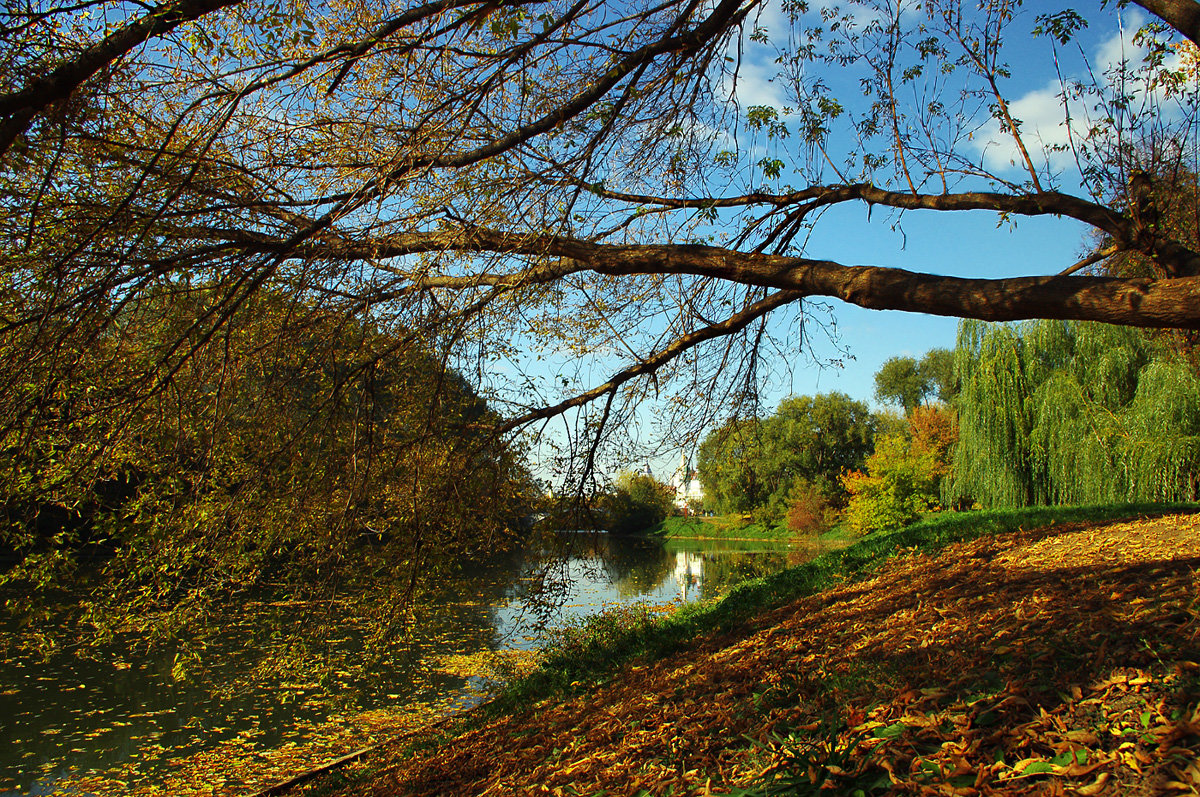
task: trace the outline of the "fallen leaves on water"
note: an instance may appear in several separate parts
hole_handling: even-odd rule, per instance
[[[536,651],[514,650],[504,650],[498,651],[484,650],[472,653],[446,654],[435,657],[432,662],[432,668],[440,672],[464,678],[478,678],[487,681],[500,681],[518,674],[523,674],[536,667],[539,661],[539,655]]]
[[[357,749],[392,738],[423,725],[455,708],[448,700],[437,703],[412,704],[402,708],[366,711],[334,716],[323,722],[301,723],[290,731],[291,739],[273,748],[261,749],[254,740],[260,731],[249,729],[198,752],[174,756],[171,750],[156,746],[149,747],[122,766],[102,773],[81,774],[56,784],[55,797],[77,797],[81,794],[118,795],[134,797],[224,797],[249,794]],[[147,779],[140,759],[142,755],[169,761],[172,771]]]

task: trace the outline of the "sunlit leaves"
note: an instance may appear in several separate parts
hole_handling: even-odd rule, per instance
[[[1049,36],[1057,40],[1060,45],[1067,45],[1079,31],[1088,27],[1087,21],[1073,9],[1067,9],[1056,13],[1038,15],[1037,23],[1032,32],[1034,36]]]

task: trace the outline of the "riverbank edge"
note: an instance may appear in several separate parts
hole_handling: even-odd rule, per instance
[[[786,542],[798,536],[783,524],[767,527],[743,520],[740,516],[727,515],[718,517],[682,516],[671,516],[638,535],[655,540],[721,540]],[[852,542],[859,536],[840,526],[836,526],[818,535],[798,535],[810,539]]]
[[[622,671],[635,661],[654,661],[695,645],[701,637],[723,632],[790,601],[815,594],[833,585],[867,579],[895,555],[917,551],[933,556],[950,544],[1018,531],[1064,524],[1102,523],[1178,513],[1200,513],[1200,503],[1147,503],[1074,507],[1034,507],[1021,509],[941,513],[903,528],[874,533],[847,547],[824,554],[811,561],[762,578],[747,580],[718,600],[685,606],[664,616],[630,614],[616,623],[597,623],[594,636],[568,650],[548,652],[537,670],[509,681],[487,702],[431,728],[381,748],[361,762],[355,772],[333,772],[291,793],[314,797],[354,794],[356,785],[365,784],[398,757],[419,755],[500,716],[547,707],[618,679]]]
[[[583,691],[611,679],[623,666],[637,659],[656,660],[683,649],[701,635],[722,632],[751,617],[801,597],[811,596],[834,584],[865,579],[898,553],[918,551],[933,556],[950,544],[1021,530],[1070,523],[1099,523],[1170,514],[1200,512],[1200,503],[1144,503],[1071,507],[1033,507],[1011,510],[983,510],[941,513],[905,527],[873,533],[844,548],[827,552],[808,562],[740,583],[719,599],[684,605],[667,615],[630,620],[619,629],[597,620],[594,637],[565,651],[550,649],[545,651],[539,668],[504,685],[492,699],[475,708],[476,716],[487,717],[516,712],[559,695]]]

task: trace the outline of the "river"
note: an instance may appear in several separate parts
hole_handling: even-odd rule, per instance
[[[45,659],[16,655],[0,663],[0,797],[125,793],[171,782],[181,769],[198,768],[214,779],[200,793],[237,793],[434,716],[474,704],[486,694],[489,669],[480,654],[535,650],[547,629],[577,621],[608,606],[644,601],[655,606],[710,598],[741,579],[775,570],[809,555],[772,542],[696,541],[657,542],[578,533],[562,535],[556,557],[526,550],[505,555],[490,563],[465,565],[440,586],[437,600],[388,645],[365,639],[351,616],[320,640],[320,661],[306,659],[317,648],[294,645],[283,631],[287,622],[302,625],[306,607],[267,603],[254,607],[198,651],[160,652],[145,657],[118,644],[79,655],[64,654]],[[292,664],[261,678],[250,677],[268,649]]]

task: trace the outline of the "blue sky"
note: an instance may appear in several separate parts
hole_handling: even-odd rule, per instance
[[[863,205],[832,210],[817,226],[804,254],[851,265],[876,265],[967,277],[993,277],[1055,273],[1075,263],[1086,253],[1087,227],[1071,220],[1051,217],[1023,218],[998,226],[997,214],[981,211],[949,214],[924,211],[882,218],[878,208],[870,224]],[[789,382],[790,393],[809,394],[836,390],[873,403],[873,375],[887,358],[902,355],[919,356],[932,347],[953,348],[958,319],[889,311],[870,311],[833,300],[841,341],[853,358],[839,368],[821,368],[798,359]],[[1067,134],[1054,64],[1055,51],[1049,38],[1031,36],[1038,14],[1051,8],[1029,3],[1010,27],[1012,33],[1005,43],[1013,74],[1003,86],[1013,114],[1024,122],[1023,132],[1029,145],[1065,143]],[[1133,60],[1141,53],[1131,40],[1148,16],[1139,9],[1117,10],[1110,5],[1107,9],[1082,8],[1090,24],[1074,44],[1058,48],[1059,63],[1065,77],[1083,76],[1088,64],[1098,73],[1125,58]],[[744,106],[762,103],[785,109],[788,101],[779,81],[769,81],[776,50],[744,40],[737,95]],[[1011,162],[1016,160],[1015,148],[993,125],[984,128],[971,144],[978,159],[1005,177],[1020,181],[1023,175]],[[1057,154],[1050,163],[1061,172],[1061,188],[1072,192],[1078,188],[1069,156]],[[759,23],[771,30],[785,24],[776,6],[765,11]],[[817,359],[837,357],[836,349],[816,338],[813,349]],[[1088,110],[1081,105],[1072,107],[1072,113],[1082,119]],[[887,219],[898,220],[903,233],[893,230]],[[767,403],[775,403],[789,391],[785,389]],[[814,1],[814,9],[836,4]]]
[[[820,220],[804,247],[804,256],[852,265],[875,265],[966,277],[994,277],[1055,274],[1077,262],[1089,250],[1088,229],[1076,221],[1052,217],[1017,218],[1001,222],[997,214],[983,211],[948,213],[917,211],[896,215],[876,207],[868,220],[868,208],[858,203],[830,209]],[[784,374],[762,398],[767,410],[789,395],[840,391],[875,407],[873,377],[883,362],[892,356],[919,356],[933,347],[953,348],[959,319],[890,311],[872,311],[827,299],[834,308],[838,347],[819,334],[809,337],[810,351],[773,367]],[[1041,146],[1060,144],[1068,140],[1051,39],[1032,36],[1037,14],[1061,8],[1026,3],[1006,39],[1007,61],[1014,69],[1001,86],[1013,115],[1022,121],[1022,134],[1039,165],[1047,163],[1059,176],[1056,188],[1078,191],[1073,159],[1063,153],[1045,155]],[[1091,26],[1079,34],[1078,42],[1057,48],[1058,67],[1066,78],[1086,76],[1089,66],[1097,76],[1123,59],[1136,60],[1140,49],[1133,44],[1134,33],[1148,18],[1138,9],[1115,10],[1114,3],[1103,9],[1094,4],[1083,10]],[[773,80],[775,48],[743,40],[736,93],[740,106],[772,105],[785,115],[789,102],[781,80]],[[986,114],[986,102],[972,138],[961,146],[964,153],[1005,179],[1020,182],[1028,177],[1015,164],[1019,160],[1013,143]],[[753,141],[753,134],[742,133],[737,145],[745,162],[751,163],[777,145],[781,159],[800,144],[794,137],[776,145]],[[784,38],[785,24],[775,2],[759,19],[773,37]],[[678,450],[649,460],[657,476],[667,478],[679,460]],[[850,98],[858,84],[851,71],[821,77],[850,86]],[[1084,125],[1091,110],[1080,102],[1070,106],[1075,122]],[[744,183],[713,192],[735,194],[755,187],[749,172]],[[809,184],[798,174],[791,174],[792,189]],[[833,0],[813,0],[813,9],[834,5]],[[840,359],[839,366],[819,366],[816,362]],[[978,181],[956,189],[982,188]],[[922,189],[934,193],[941,187],[929,184]],[[826,174],[823,182],[837,182]],[[615,467],[641,466],[635,462]]]
[[[902,218],[905,246],[901,249],[900,234],[881,224],[867,225],[851,217],[866,214],[862,208],[846,208],[846,218],[821,227],[811,249],[841,263],[856,265],[888,265],[918,271],[973,277],[1053,273],[1077,261],[1083,245],[1085,228],[1078,223],[1056,218],[1019,219],[1014,225],[997,226],[995,214],[979,211],[961,214],[950,223],[941,213],[908,213]],[[933,347],[953,348],[959,319],[912,313],[869,310],[833,300],[840,340],[854,358],[841,368],[799,364],[793,375],[791,393],[802,394],[836,391],[873,403],[873,376],[885,360],[894,356],[919,356]],[[812,341],[817,358],[837,357],[836,349],[818,337]]]

